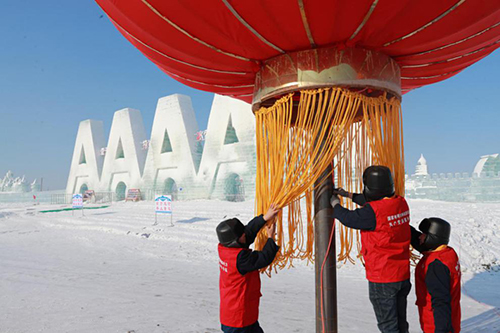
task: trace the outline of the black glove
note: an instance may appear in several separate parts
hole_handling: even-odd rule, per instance
[[[346,191],[342,188],[335,188],[337,189],[333,189],[332,193],[334,194],[332,195],[339,195],[343,197],[346,197],[351,198],[351,193]]]

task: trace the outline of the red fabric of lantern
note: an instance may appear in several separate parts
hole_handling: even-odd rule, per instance
[[[176,0],[96,0],[122,34],[135,46],[169,76],[191,87],[234,97],[251,102],[256,73],[264,60],[289,52],[333,45],[340,47],[360,47],[384,53],[395,59],[401,68],[401,80],[403,93],[419,87],[441,81],[452,76],[491,53],[500,46],[500,1],[484,0],[423,0],[419,1],[403,0],[363,0],[357,1],[337,0],[327,1],[279,0],[269,1],[261,0],[247,1],[225,0],[220,1]]]

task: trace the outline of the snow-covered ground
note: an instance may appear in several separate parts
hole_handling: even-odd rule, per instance
[[[170,228],[170,216],[158,216],[158,225],[154,226],[153,202],[119,203],[103,209],[86,210],[83,218],[80,212],[39,213],[45,209],[54,209],[58,206],[36,206],[25,204],[0,204],[0,332],[219,332],[218,311],[218,271],[215,227],[223,218],[235,216],[246,222],[253,216],[253,202],[233,203],[214,201],[175,202],[174,226]],[[453,238],[451,244],[459,254],[463,267],[462,322],[463,332],[500,332],[500,204],[465,204],[412,200],[410,204],[412,223],[415,227],[423,217],[438,216],[451,221]],[[281,271],[270,279],[263,275],[260,323],[266,332],[315,332],[314,306],[314,266],[297,263],[295,268]],[[338,275],[339,332],[377,332],[375,317],[368,298],[367,285],[361,265],[339,265]],[[413,289],[409,297],[408,312],[411,332],[420,332]]]

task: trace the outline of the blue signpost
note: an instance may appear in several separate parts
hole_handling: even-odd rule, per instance
[[[83,207],[83,197],[81,194],[77,193],[78,194],[73,194],[72,199],[72,206],[73,210],[72,211],[72,215],[74,215],[74,209],[81,209],[82,211],[82,216],[84,216]]]
[[[157,223],[157,214],[159,213],[166,214],[170,214],[171,218],[171,226],[173,226],[173,220],[172,199],[171,195],[156,195],[155,198],[155,226]]]

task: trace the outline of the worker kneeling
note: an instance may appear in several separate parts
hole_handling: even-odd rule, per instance
[[[412,237],[411,245],[423,255],[416,267],[415,274],[416,294],[417,298],[416,303],[418,307],[421,328],[425,333],[444,332],[460,333],[461,311],[460,307],[461,289],[461,274],[459,260],[457,255],[453,248],[448,246],[451,230],[450,224],[445,220],[433,217],[422,220],[419,226],[420,232],[411,227]]]
[[[363,173],[364,194],[353,194],[341,189],[336,189],[331,200],[334,212],[334,217],[347,227],[360,230],[361,235],[362,251],[366,272],[366,277],[369,282],[369,297],[374,309],[377,320],[379,330],[384,333],[408,333],[409,326],[407,320],[407,297],[411,288],[410,277],[410,251],[409,247],[411,238],[409,208],[405,199],[395,195],[394,182],[389,168],[382,166],[370,166]],[[351,199],[357,204],[363,207],[351,211],[341,206],[337,194]]]
[[[262,251],[253,251],[248,248],[254,241],[259,231],[267,222],[273,220],[280,210],[272,204],[266,214],[255,217],[245,226],[236,218],[223,221],[216,228],[219,241],[218,247],[220,275],[219,285],[220,291],[220,318],[222,331],[226,333],[259,333],[264,332],[258,323],[259,305],[261,284],[259,270],[271,264],[279,249],[274,240],[276,225],[268,226],[267,233],[268,239]]]

